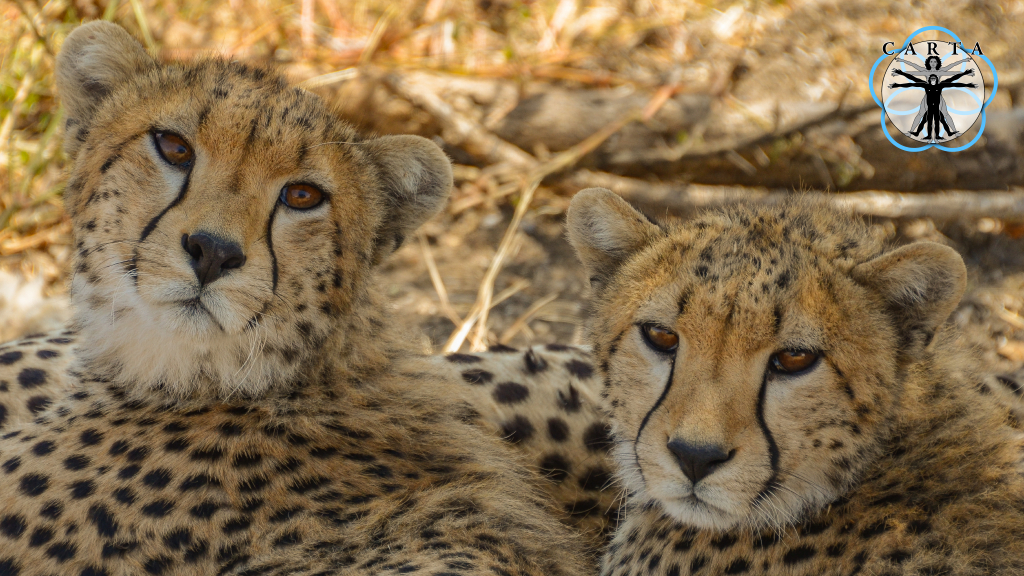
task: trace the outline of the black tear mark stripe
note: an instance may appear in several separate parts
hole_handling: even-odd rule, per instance
[[[767,370],[763,377],[758,397],[757,412],[757,419],[768,446],[769,452],[771,475],[766,481],[764,487],[754,499],[754,504],[758,504],[762,500],[770,495],[778,475],[779,450],[771,432],[767,425],[764,415],[764,408],[768,378]]]
[[[188,168],[183,182],[177,197],[145,226],[139,239],[139,243],[143,242],[155,229],[162,217],[170,210],[182,202],[188,191],[191,177],[195,162],[191,163]]]
[[[278,283],[278,278],[279,274],[277,261],[273,246],[272,233],[273,224],[281,202],[275,202],[274,207],[268,220],[266,234],[266,239],[272,267],[272,292],[275,296]]]
[[[668,379],[663,391],[650,410],[645,415],[638,430],[636,438],[634,442],[634,452],[635,462],[643,483],[646,487],[646,479],[639,461],[638,448],[640,438],[653,413],[659,408],[668,394],[672,386],[674,379],[674,371],[677,357],[673,355]]]

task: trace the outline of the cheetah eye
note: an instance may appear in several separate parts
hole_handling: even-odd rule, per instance
[[[322,203],[324,196],[322,192],[314,186],[307,184],[290,184],[283,187],[280,196],[280,201],[284,204],[292,208],[302,210],[313,208]]]
[[[194,152],[187,142],[181,137],[175,134],[168,132],[154,132],[153,136],[157,149],[164,160],[174,166],[180,166],[187,167],[194,158]]]
[[[781,374],[794,375],[807,371],[815,365],[820,356],[818,353],[804,350],[787,350],[776,353],[771,357],[770,362],[771,369],[776,372]]]
[[[640,328],[646,342],[656,351],[664,353],[673,351],[678,347],[679,339],[678,335],[671,331],[663,327],[653,324],[643,324]]]

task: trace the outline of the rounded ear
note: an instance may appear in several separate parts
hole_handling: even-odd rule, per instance
[[[66,112],[65,150],[70,158],[74,158],[80,145],[86,140],[91,120],[102,101],[120,85],[132,78],[145,73],[157,66],[156,62],[147,54],[142,45],[120,26],[106,21],[95,21],[80,26],[70,33],[62,45],[57,59],[55,72],[57,89]]]
[[[587,272],[593,288],[597,289],[606,284],[620,266],[633,254],[665,234],[662,230],[624,200],[609,190],[602,188],[591,188],[580,191],[572,198],[567,214],[568,238]]]
[[[918,357],[930,343],[937,329],[943,324],[959,303],[966,286],[966,268],[960,255],[951,248],[934,242],[918,242],[897,249],[855,267],[851,272],[853,279],[874,289],[886,299],[890,312],[896,320],[901,331],[902,350],[911,357]]]
[[[403,135],[377,138],[366,143],[366,148],[379,169],[379,177],[383,185],[383,203],[386,213],[376,233],[374,263],[378,263],[400,247],[406,237],[439,211],[448,199],[453,182],[451,163],[442,150],[430,140],[418,136]]]

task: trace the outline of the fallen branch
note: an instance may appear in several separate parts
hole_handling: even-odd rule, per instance
[[[381,80],[384,85],[397,95],[420,107],[430,114],[442,127],[444,138],[448,143],[461,148],[471,155],[488,164],[504,162],[519,167],[533,167],[538,162],[535,158],[521,149],[499,138],[478,123],[460,114],[436,94],[426,90],[418,90],[396,72],[383,74]]]
[[[876,191],[824,194],[827,198],[837,205],[846,207],[861,214],[892,218],[913,218],[926,217],[938,220],[952,220],[962,218],[996,217],[1006,219],[1024,218],[1024,188],[1007,191],[969,191],[953,190],[930,193],[903,193]],[[668,184],[652,182],[580,169],[563,182],[574,188],[600,187],[607,188],[636,203],[667,209],[674,212],[685,213],[709,207],[723,206],[745,202],[777,203],[798,192],[734,186],[716,186],[692,184]]]
[[[694,139],[690,139],[676,147],[665,149],[626,150],[615,153],[611,158],[611,163],[617,165],[644,164],[654,162],[672,162],[697,159],[722,154],[734,154],[738,151],[769,143],[774,140],[787,137],[833,121],[852,118],[877,107],[874,103],[866,103],[856,106],[843,108],[841,104],[832,110],[778,130],[774,129],[763,133],[715,142],[700,146],[690,144]]]

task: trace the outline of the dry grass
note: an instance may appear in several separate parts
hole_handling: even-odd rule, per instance
[[[230,0],[222,3],[205,0],[61,0],[39,3],[32,0],[0,0],[0,145],[0,270],[17,271],[29,278],[42,277],[51,294],[63,291],[62,275],[69,256],[69,224],[61,206],[64,156],[61,150],[61,109],[54,97],[53,60],[64,37],[83,20],[100,18],[115,21],[143,40],[150,52],[165,60],[215,54],[278,64],[298,76],[315,77],[314,83],[327,84],[349,78],[357,68],[439,70],[473,76],[548,80],[596,86],[627,84],[644,87],[677,86],[680,66],[702,38],[683,22],[711,18],[725,26],[740,26],[728,3],[713,6],[699,2],[600,0],[436,0],[420,1],[356,0],[337,2],[330,0]],[[465,179],[452,210],[493,210],[496,203],[515,202],[521,183],[494,193],[480,194],[474,183],[493,180]],[[550,190],[541,189],[539,207],[548,212],[564,209],[565,201]],[[480,327],[473,340],[479,346],[488,333]],[[486,320],[488,307],[480,300],[476,308]],[[493,286],[480,288],[491,301]]]
[[[760,80],[733,92],[737,77],[771,73],[776,59],[808,76],[792,83],[803,96],[824,102],[870,100],[861,76],[881,41],[918,25],[930,24],[938,3],[921,13],[906,7],[894,17],[884,3],[867,2],[838,20],[811,1],[613,0],[231,0],[0,0],[0,207],[0,271],[16,271],[29,278],[43,278],[49,294],[63,292],[62,276],[70,253],[68,221],[62,210],[61,110],[54,97],[53,62],[63,38],[84,19],[107,18],[127,28],[161,60],[213,55],[272,63],[308,85],[331,87],[360,76],[388,83],[389,71],[436,70],[467,78],[499,78],[521,86],[537,80],[572,87],[621,87],[651,94],[646,107],[612,123],[582,146],[596,145],[629,118],[647,119],[674,94],[690,92],[716,95],[717,110],[754,126],[766,118],[745,108],[743,97],[761,98]],[[504,270],[531,241],[518,227],[563,212],[575,180],[566,177],[560,187],[535,186],[542,176],[574,164],[580,151],[550,155],[542,149],[510,150],[494,159],[476,153],[480,166],[456,166],[456,188],[447,212],[396,258],[422,272],[422,280],[399,275],[401,283],[426,285],[434,316],[452,324],[434,346],[448,342],[448,349],[532,338],[545,322],[573,324],[580,288],[564,273],[555,282],[537,282]],[[426,116],[435,126],[444,124],[443,115],[431,110],[430,94],[403,97],[392,81],[393,105]],[[485,136],[481,148],[494,151],[494,136],[487,130],[512,109],[496,106],[486,114],[466,115],[471,129]],[[679,136],[681,148],[702,142],[704,126]],[[831,149],[851,139],[833,138],[813,150],[830,162]],[[486,235],[493,244],[458,253],[457,246]],[[446,102],[435,93],[434,104],[465,115],[464,102]],[[505,234],[481,234],[481,229],[513,219]],[[791,45],[791,38],[822,45]],[[529,266],[540,267],[547,256],[535,258]],[[439,130],[454,145],[450,138],[458,130]]]

